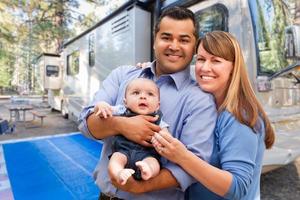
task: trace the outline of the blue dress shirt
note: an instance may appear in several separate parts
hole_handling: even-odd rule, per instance
[[[213,132],[215,125],[217,114],[213,97],[209,94],[205,93],[200,89],[195,81],[191,79],[189,67],[182,71],[172,74],[162,75],[158,77],[155,76],[155,61],[148,67],[143,69],[132,66],[124,66],[116,69],[104,80],[100,89],[95,95],[92,104],[84,109],[81,114],[79,121],[79,129],[88,137],[93,138],[87,127],[86,119],[92,111],[95,104],[100,101],[104,101],[112,105],[122,104],[126,87],[129,81],[138,77],[144,77],[152,79],[157,84],[160,89],[160,108],[164,116],[164,120],[169,126],[169,130],[172,135],[180,140],[187,148],[198,156],[208,161],[211,155],[213,147]],[[137,200],[184,199],[184,192],[186,188],[196,181],[181,168],[177,165],[162,158],[162,166],[170,171],[180,184],[180,188],[170,188],[136,195],[119,190],[112,185],[107,171],[108,157],[111,153],[111,137],[103,139],[103,147],[100,160],[95,170],[94,176],[96,183],[104,194],[125,199]]]
[[[199,183],[195,183],[187,190],[186,199],[193,200],[203,199],[208,200],[219,200],[228,199],[232,200],[236,199],[243,200],[260,200],[260,177],[261,173],[263,156],[265,149],[265,145],[264,141],[265,135],[264,125],[262,121],[257,128],[256,134],[247,126],[240,123],[231,113],[225,111],[219,114],[215,130],[215,143],[213,152],[210,163],[219,168],[230,172],[233,176],[233,180],[230,189],[224,197],[219,196],[210,191],[204,186]]]

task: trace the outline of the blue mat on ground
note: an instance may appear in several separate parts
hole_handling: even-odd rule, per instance
[[[88,139],[78,133],[70,136],[53,137],[49,138],[20,142],[4,144],[2,145],[7,172],[10,183],[13,196],[15,200],[47,200],[60,199],[64,200],[83,199],[90,200],[97,199],[100,191],[93,181],[92,174],[94,169],[99,159],[102,144]]]

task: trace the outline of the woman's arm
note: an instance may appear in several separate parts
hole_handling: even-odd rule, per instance
[[[180,141],[175,138],[171,136],[171,134],[165,131],[161,131],[160,134],[156,133],[152,142],[154,146],[160,154],[165,157],[169,160],[178,164],[187,172],[202,184],[213,192],[223,197],[228,191],[231,185],[232,181],[232,174],[226,171],[217,168],[209,164],[198,157],[187,149]]]
[[[203,185],[213,192],[219,195],[220,196],[225,196],[229,190],[232,183],[233,175],[229,172],[215,167],[204,161],[191,152],[187,150],[186,156],[183,160],[178,163],[181,166],[191,175]]]
[[[212,192],[229,199],[239,199],[246,195],[253,179],[253,175],[256,162],[256,158],[258,151],[258,147],[261,141],[258,139],[262,135],[259,133],[255,133],[248,127],[240,123],[233,117],[229,114],[223,114],[221,120],[218,120],[216,138],[218,145],[218,151],[216,156],[219,156],[220,168],[215,167],[207,163],[188,150],[180,141],[172,137],[170,134],[163,131],[155,134],[152,142],[154,146],[161,155],[181,166],[186,171]]]

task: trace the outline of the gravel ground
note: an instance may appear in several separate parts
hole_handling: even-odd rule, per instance
[[[262,175],[261,180],[261,200],[300,200],[300,157],[295,162],[270,172]],[[39,126],[40,122],[37,118],[35,121],[21,122],[16,123],[16,131],[12,134],[0,135],[0,140],[17,139],[21,138],[41,136],[46,135],[50,135],[64,133],[68,133],[77,131],[77,125],[73,122],[69,120],[64,119],[59,112],[53,112],[48,108],[46,103],[36,100],[32,102],[36,110],[40,110],[40,111],[48,114],[44,121],[44,126],[42,127]],[[0,99],[0,115],[2,118],[9,119],[9,114],[8,109],[4,106],[9,103],[9,100]],[[32,119],[31,115],[27,113],[27,120]]]
[[[33,118],[32,114],[27,111],[26,114],[26,122],[14,122],[15,126],[15,131],[11,134],[0,135],[0,141],[12,139],[18,139],[32,137],[51,135],[69,133],[78,131],[77,126],[75,123],[62,117],[62,115],[58,112],[53,111],[49,108],[47,103],[42,101],[41,99],[33,99],[29,101],[35,110],[41,113],[46,114],[46,118],[44,118],[44,122],[43,126],[40,126],[41,123],[39,118],[32,120]],[[1,118],[9,120],[9,112],[7,106],[11,102],[8,100],[4,100],[0,98],[0,116]]]
[[[295,162],[270,172],[262,175],[261,180],[261,199],[264,200],[299,200],[300,198],[300,158],[298,158]]]

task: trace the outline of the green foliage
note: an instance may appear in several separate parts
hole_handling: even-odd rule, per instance
[[[10,87],[11,86],[12,74],[12,64],[9,59],[9,56],[2,50],[0,50],[0,83],[0,88]]]
[[[96,12],[96,8],[103,6],[107,6],[109,12],[127,0],[116,0],[112,1],[106,0],[86,0],[94,9],[94,13],[79,13],[78,10],[81,1],[77,0],[58,0],[54,1],[26,0],[0,0],[0,50],[0,76],[1,78],[0,87],[7,87],[13,84],[20,85],[28,84],[29,86],[34,85],[34,80],[31,80],[33,71],[32,64],[37,56],[44,52],[51,53],[60,53],[64,41],[76,35],[74,28],[84,30],[94,25],[100,19],[99,12]],[[12,82],[13,72],[16,74],[16,80]]]
[[[17,81],[14,83],[18,85],[26,83],[30,85],[32,81],[32,62],[36,56],[43,52],[54,53],[58,53],[63,41],[71,35],[71,30],[68,29],[68,23],[71,23],[71,8],[76,8],[80,5],[77,0],[42,1],[36,0],[2,0],[0,3],[0,46],[2,50],[0,53],[0,75],[1,79],[0,83],[0,87],[7,87],[12,84],[13,70],[17,75]]]
[[[258,42],[260,53],[260,57],[261,71],[268,73],[274,73],[279,70],[287,66],[288,62],[285,56],[285,48],[284,50],[285,42],[285,28],[291,24],[291,16],[289,16],[289,11],[287,6],[282,0],[278,0],[268,1],[269,5],[267,10],[265,5],[262,5],[267,1],[261,1],[257,0],[258,5],[259,21],[258,33],[259,39],[258,37]],[[263,11],[263,7],[265,12],[270,12],[264,15]],[[269,18],[265,16],[272,16],[274,12],[274,16]]]

